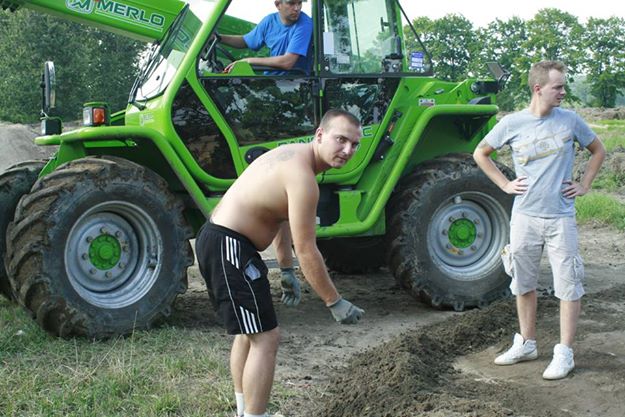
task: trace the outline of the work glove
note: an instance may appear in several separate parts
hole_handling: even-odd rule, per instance
[[[336,321],[342,324],[356,324],[360,319],[364,313],[364,310],[354,305],[350,302],[342,298],[338,298],[340,299],[333,304],[328,306],[333,316]]]
[[[301,299],[301,287],[299,281],[295,275],[293,268],[281,268],[281,281],[282,295],[281,300],[283,304],[289,307],[295,307],[300,303]]]

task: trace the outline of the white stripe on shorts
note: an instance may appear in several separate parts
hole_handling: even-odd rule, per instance
[[[255,315],[251,311],[247,310],[240,306],[240,310],[242,314],[243,322],[245,329],[245,333],[248,334],[258,333],[258,328]]]
[[[239,268],[239,264],[240,242],[232,237],[226,236],[226,259],[233,265],[238,269]]]

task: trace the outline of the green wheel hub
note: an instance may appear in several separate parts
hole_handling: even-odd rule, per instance
[[[507,225],[507,216],[495,200],[483,193],[475,191],[468,191],[453,195],[445,200],[436,208],[428,228],[428,251],[439,267],[464,280],[471,276],[472,271],[479,271],[485,264],[489,264],[495,253],[504,245],[507,238],[505,232]]]
[[[68,277],[72,285],[82,298],[95,305],[107,308],[119,308],[131,304],[142,297],[149,289],[158,275],[160,261],[159,256],[162,246],[162,236],[150,216],[139,206],[120,201],[109,201],[94,206],[78,218],[69,234],[65,250],[65,264]]]
[[[449,240],[451,244],[458,248],[466,248],[472,245],[475,241],[477,234],[477,227],[473,222],[467,219],[458,219],[453,222],[449,228],[448,233]]]
[[[92,241],[89,247],[89,258],[92,264],[99,270],[109,270],[119,263],[121,256],[121,246],[118,240],[113,236],[106,234],[102,234]]]

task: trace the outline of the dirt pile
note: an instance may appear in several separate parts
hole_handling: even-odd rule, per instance
[[[495,304],[484,310],[475,310],[403,335],[383,345],[356,355],[330,382],[326,394],[316,402],[318,408],[311,415],[322,417],[345,417],[360,416],[383,417],[412,416],[445,411],[445,416],[451,408],[465,416],[468,411],[484,417],[506,415],[507,411],[494,403],[474,400],[468,392],[455,390],[453,362],[456,356],[475,351],[497,342],[515,326],[516,320],[513,300],[507,300]]]
[[[587,121],[606,120],[621,120],[625,119],[625,108],[620,107],[618,108],[585,108],[575,109],[575,111]]]
[[[3,149],[0,153],[0,173],[16,163],[28,160],[46,159],[55,151],[56,147],[45,147],[35,145],[33,141],[36,136],[39,135],[38,126],[31,125],[9,124],[0,123],[0,149]]]
[[[576,401],[563,402],[560,409],[552,404],[564,391],[570,399],[570,390],[592,384],[594,377],[589,369],[598,369],[603,375],[599,391],[615,396],[624,389],[625,370],[622,356],[611,351],[603,352],[604,346],[596,341],[617,337],[622,341],[625,321],[622,315],[625,296],[625,284],[587,296],[579,328],[580,338],[576,352],[577,370],[569,378],[559,382],[541,381],[545,386],[532,387],[546,363],[534,363],[533,376],[523,375],[524,382],[519,383],[510,376],[523,367],[498,367],[491,364],[496,353],[508,347],[509,337],[517,328],[514,302],[510,300],[502,301],[483,310],[472,311],[403,335],[387,343],[358,354],[351,359],[344,368],[338,370],[321,397],[313,400],[316,408],[308,410],[309,414],[320,417],[402,417],[425,416],[432,417],[477,416],[481,417],[522,416],[607,416],[618,415],[618,404],[607,402],[603,411],[593,406],[595,392],[588,390]],[[551,297],[543,296],[539,300],[538,323],[539,335],[548,340],[543,345],[553,346],[558,337],[558,301]],[[458,358],[466,356],[469,365],[458,365]],[[552,353],[545,348],[543,356],[549,359]],[[608,381],[622,381],[608,387]]]

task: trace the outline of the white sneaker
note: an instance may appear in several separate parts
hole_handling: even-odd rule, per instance
[[[524,340],[522,335],[515,333],[513,340],[513,344],[511,348],[504,353],[495,358],[494,363],[498,365],[511,365],[523,361],[527,361],[537,359],[538,353],[535,340]]]
[[[549,380],[554,380],[561,379],[567,376],[575,367],[573,350],[568,346],[561,344],[556,344],[554,348],[554,354],[551,362],[543,373],[543,378]]]

